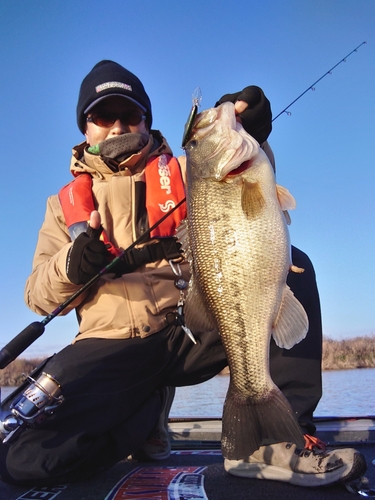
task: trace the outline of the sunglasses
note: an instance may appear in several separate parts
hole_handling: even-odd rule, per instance
[[[118,120],[120,120],[122,124],[127,125],[135,126],[140,124],[147,117],[139,110],[128,110],[121,113],[101,111],[93,112],[87,117],[86,122],[91,122],[98,126],[105,128],[109,128]]]

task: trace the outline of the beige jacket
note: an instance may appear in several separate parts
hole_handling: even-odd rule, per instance
[[[114,274],[107,274],[65,309],[62,314],[66,314],[75,307],[80,320],[78,340],[91,337],[116,338],[145,337],[159,331],[166,326],[166,314],[176,308],[180,293],[174,285],[176,277],[168,262],[164,260],[145,265],[134,272],[116,278]],[[85,150],[86,142],[73,149],[73,156],[70,167],[72,172],[89,172],[93,178],[93,193],[95,205],[101,216],[102,224],[111,242],[116,246],[125,249],[138,238],[134,216],[135,198],[135,183],[144,181],[144,169],[153,144],[153,139],[151,135],[149,144],[139,153],[132,156],[120,165],[121,170],[114,174],[98,156],[89,153]],[[45,219],[40,231],[33,262],[33,271],[27,281],[25,289],[25,299],[28,306],[35,312],[42,315],[48,315],[80,288],[69,281],[66,274],[66,257],[72,244],[65,222],[58,196],[54,195],[48,199]],[[169,146],[164,140],[162,144],[152,155],[171,152]],[[181,266],[183,278],[189,280],[188,264],[184,262]]]

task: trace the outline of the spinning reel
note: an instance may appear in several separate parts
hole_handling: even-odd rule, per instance
[[[42,372],[37,379],[27,376],[26,379],[29,383],[21,394],[17,396],[13,400],[7,409],[3,409],[3,404],[6,408],[6,402],[12,398],[12,394],[7,398],[1,406],[0,419],[0,432],[4,443],[10,442],[15,439],[21,432],[27,428],[34,428],[52,414],[64,400],[62,393],[60,384],[48,373]]]

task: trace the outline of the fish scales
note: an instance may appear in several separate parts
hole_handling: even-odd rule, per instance
[[[290,347],[305,336],[308,324],[306,314],[286,285],[286,278],[291,264],[289,235],[283,211],[279,201],[272,167],[254,139],[250,137],[236,121],[233,104],[225,103],[217,108],[205,111],[198,116],[191,140],[186,144],[187,168],[187,192],[189,253],[192,273],[186,304],[186,322],[191,329],[200,327],[197,312],[203,304],[203,311],[220,333],[230,368],[230,383],[223,411],[222,451],[225,457],[231,459],[246,458],[265,441],[292,441],[303,447],[302,434],[287,400],[273,382],[269,372],[269,348],[271,335],[285,347]],[[280,339],[275,325],[279,321],[281,325]]]
[[[234,383],[244,394],[261,398],[268,388],[270,381],[269,370],[258,370],[265,364],[268,352],[269,338],[259,333],[272,328],[269,322],[272,315],[268,313],[269,303],[277,304],[282,297],[275,297],[277,291],[275,287],[268,285],[273,263],[272,254],[277,251],[276,245],[285,249],[285,242],[280,239],[276,241],[268,236],[273,234],[271,221],[268,228],[262,232],[267,239],[268,253],[260,252],[259,238],[255,246],[259,224],[256,220],[251,228],[248,221],[244,216],[238,191],[241,187],[237,182],[227,183],[214,183],[211,188],[202,181],[194,192],[191,209],[192,237],[191,247],[195,257],[194,276],[200,283],[211,310],[215,312],[218,327],[226,350],[230,352],[231,372]],[[212,209],[219,198],[223,211],[217,212]],[[237,347],[239,342],[243,346],[240,352]],[[201,199],[206,199],[203,210]],[[277,314],[274,305],[273,318]],[[194,238],[196,231],[198,231],[198,238]],[[245,293],[251,288],[252,294]],[[193,208],[195,203],[200,209]],[[250,359],[255,362],[249,364]]]

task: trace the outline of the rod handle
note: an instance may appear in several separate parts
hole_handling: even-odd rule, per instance
[[[36,321],[29,325],[23,330],[13,339],[4,347],[0,350],[0,369],[5,368],[9,364],[18,356],[38,338],[44,333],[45,327],[42,323]]]

